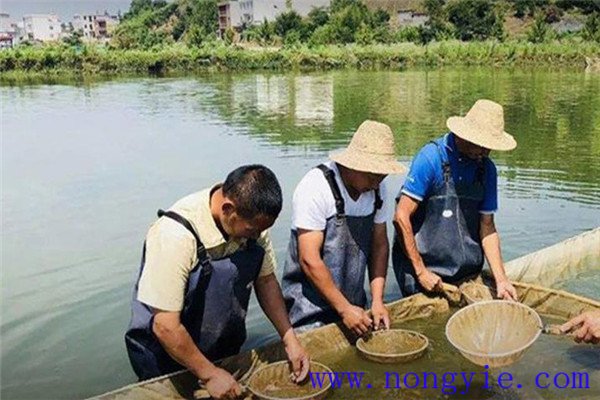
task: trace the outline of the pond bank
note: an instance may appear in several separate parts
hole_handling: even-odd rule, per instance
[[[592,42],[555,42],[536,44],[525,42],[471,42],[445,41],[422,46],[407,42],[394,45],[340,46],[273,48],[257,48],[251,49],[234,46],[214,45],[197,48],[192,48],[176,45],[156,50],[111,50],[101,47],[89,47],[77,48],[64,46],[26,47],[0,52],[0,76],[3,80],[44,74],[64,74],[83,75],[132,73],[153,75],[177,72],[191,72],[212,70],[223,71],[242,71],[265,70],[279,71],[298,70],[367,69],[396,69],[423,66],[472,65],[502,66],[507,65],[555,66],[570,66],[585,69],[586,59],[600,57],[600,44]]]

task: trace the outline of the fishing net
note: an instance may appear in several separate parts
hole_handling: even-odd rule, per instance
[[[483,284],[474,282],[468,282],[460,285],[460,291],[462,295],[465,299],[468,304],[472,304],[476,302],[492,300],[497,298],[495,290]]]
[[[509,280],[524,283],[540,285],[547,287],[553,286],[557,283],[566,281],[586,271],[597,270],[600,266],[600,227],[589,231],[585,232],[553,245],[510,261],[506,263],[505,267]]]
[[[421,333],[409,330],[399,329],[391,329],[389,330],[373,332],[367,339],[361,338],[357,341],[356,346],[360,354],[365,358],[369,360],[381,363],[399,363],[412,361],[422,356],[428,347],[429,342],[428,338]]]
[[[538,314],[528,306],[510,301],[492,300],[474,303],[456,312],[449,320],[446,327],[446,335],[450,343],[465,357],[477,365],[493,367],[499,367],[509,365],[520,359],[524,353],[535,341],[540,335],[543,324]]]
[[[557,322],[566,320],[582,312],[590,310],[600,310],[600,302],[562,291],[534,285],[516,282],[514,285],[518,293],[519,300],[540,314],[557,318]],[[141,399],[190,399],[194,397],[194,391],[198,389],[197,379],[188,371],[181,371],[169,375],[130,385],[97,397],[102,400]],[[325,355],[328,357],[345,351],[355,343],[356,338],[340,322],[300,334],[299,339],[314,360],[318,360]],[[448,301],[440,297],[431,297],[420,294],[387,304],[391,321],[396,325],[410,321],[419,320],[451,312]],[[270,363],[286,359],[286,353],[280,341],[218,361],[218,365],[232,373],[236,372],[249,376],[259,368]],[[509,321],[508,326],[522,326]]]
[[[322,388],[314,388],[309,379],[297,384],[292,381],[290,366],[287,360],[266,365],[254,372],[250,378],[247,387],[257,398],[267,400],[294,399],[300,399],[304,400],[313,399],[317,400],[323,398],[331,385],[329,381],[325,380]],[[311,362],[310,370],[317,373],[328,372],[332,372],[329,368],[322,364],[315,362]]]

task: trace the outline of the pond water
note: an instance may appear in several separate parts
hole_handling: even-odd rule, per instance
[[[445,336],[445,327],[451,313],[445,313],[426,318],[395,324],[391,328],[415,330],[427,336],[430,343],[427,351],[423,357],[406,364],[378,364],[363,359],[354,347],[347,348],[341,352],[331,353],[317,360],[327,365],[334,371],[367,371],[362,377],[353,376],[355,385],[360,378],[360,388],[351,388],[346,376],[341,387],[334,390],[331,399],[364,399],[367,394],[370,398],[387,399],[446,399],[450,398],[487,399],[510,399],[565,398],[566,394],[571,398],[600,398],[600,388],[597,384],[600,380],[600,347],[592,345],[573,345],[571,338],[542,334],[525,353],[522,359],[510,366],[498,368],[485,368],[471,363],[449,344]],[[559,321],[542,315],[543,323],[555,323]],[[574,371],[582,374],[581,385],[578,377],[571,375]],[[564,389],[554,387],[555,377],[558,386]],[[587,381],[590,389],[585,389]]]
[[[390,124],[395,133],[398,159],[407,164],[421,145],[445,132],[446,117],[465,113],[477,98],[490,98],[505,105],[507,131],[515,135],[520,146],[511,153],[491,153],[498,166],[500,207],[497,219],[505,260],[517,257],[600,225],[600,76],[565,70],[461,68],[455,69],[372,72],[343,71],[311,74],[223,74],[155,79],[130,78],[99,82],[1,86],[2,120],[2,218],[1,395],[5,398],[79,398],[98,394],[136,381],[125,354],[123,335],[129,320],[129,303],[144,237],[157,209],[171,206],[177,199],[222,180],[230,170],[243,163],[264,163],[276,171],[284,191],[284,210],[271,232],[279,261],[283,260],[289,234],[293,188],[306,171],[326,158],[329,151],[346,145],[356,127],[367,117]],[[274,331],[253,299],[248,317],[249,335],[247,348],[275,339]],[[563,284],[568,290],[597,299],[600,295],[600,273],[597,269]],[[385,293],[388,300],[397,298],[398,290],[391,273]],[[403,178],[389,178],[398,190]]]

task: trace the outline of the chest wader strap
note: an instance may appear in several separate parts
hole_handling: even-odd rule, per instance
[[[157,213],[158,217],[166,217],[171,219],[179,223],[185,227],[194,237],[196,241],[197,250],[196,250],[198,263],[202,265],[202,271],[201,275],[203,276],[211,273],[212,269],[207,252],[203,244],[198,235],[188,220],[177,213],[172,211],[166,211],[159,209]]]
[[[381,199],[379,187],[376,190],[375,188],[375,193],[374,212],[375,212],[378,210],[380,210],[383,204],[383,200]]]
[[[476,174],[476,178],[479,183],[481,183],[482,186],[485,186],[485,178],[484,180],[485,172],[485,165],[483,161],[481,162],[479,162],[478,165]]]
[[[443,173],[444,183],[446,183],[450,180],[451,174],[451,169],[449,161],[445,159],[441,147],[439,143],[435,141],[430,141],[430,143],[432,143],[437,147],[440,157],[442,164],[442,169]]]
[[[334,197],[336,210],[336,217],[340,218],[345,216],[345,203],[338,185],[336,181],[334,172],[323,164],[321,164],[316,167],[322,171],[326,179]]]
[[[334,172],[323,164],[322,165],[317,166],[323,173],[332,191],[335,200],[336,210],[337,216],[345,216],[345,203],[336,180]],[[381,208],[383,204],[383,200],[381,198],[379,188],[375,189],[374,213]]]

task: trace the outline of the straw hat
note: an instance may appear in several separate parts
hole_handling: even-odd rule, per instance
[[[504,131],[504,120],[503,107],[492,101],[483,99],[477,101],[469,111],[465,117],[454,116],[447,119],[447,127],[457,136],[467,141],[491,150],[507,151],[515,148],[517,144],[513,136]]]
[[[359,126],[347,148],[330,154],[330,159],[348,168],[358,171],[367,172],[386,175],[391,174],[400,174],[405,172],[406,168],[395,159],[394,136],[391,129],[388,125],[374,121],[366,120]]]

